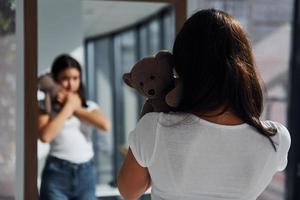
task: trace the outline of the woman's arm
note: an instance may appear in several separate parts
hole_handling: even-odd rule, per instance
[[[74,111],[74,115],[83,120],[89,123],[99,129],[104,131],[108,131],[111,130],[111,123],[110,121],[99,108],[96,109],[91,111],[87,111],[87,110],[81,107]]]
[[[51,117],[47,114],[40,114],[40,116],[38,118],[38,125],[39,137],[41,140],[42,141],[46,143],[50,143],[57,135],[59,130],[62,126],[66,119],[71,116],[73,112],[72,108],[68,105],[65,105],[62,109],[55,117],[51,119]]]
[[[145,192],[151,185],[151,179],[147,168],[141,167],[137,162],[132,153],[131,149],[129,148],[127,155],[118,175],[118,188],[122,196],[125,200],[135,200],[145,193]]]
[[[38,118],[38,125],[39,137],[42,141],[46,143],[50,143],[57,135],[64,122],[73,114],[74,110],[81,106],[81,101],[79,97],[75,95],[69,95],[67,98],[66,102],[62,108],[55,117],[51,118],[48,114],[41,114]]]

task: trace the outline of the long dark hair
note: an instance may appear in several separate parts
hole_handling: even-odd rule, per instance
[[[80,97],[82,102],[82,106],[85,107],[87,107],[86,99],[85,94],[85,90],[82,81],[82,68],[78,61],[69,55],[65,54],[62,54],[55,58],[55,59],[52,64],[51,70],[51,74],[56,82],[60,73],[61,72],[68,68],[74,68],[78,70],[80,74],[80,84],[78,92],[78,94]]]
[[[224,106],[222,113],[229,109],[241,119],[245,122],[254,127],[264,136],[268,138],[276,152],[276,148],[271,136],[276,135],[276,129],[264,127],[259,119],[263,109],[263,93],[259,82],[255,64],[250,43],[246,34],[237,20],[225,12],[213,9],[199,11],[189,18],[185,23],[176,38],[173,48],[173,52],[176,71],[183,82],[183,97],[177,111],[206,113],[212,111]]]

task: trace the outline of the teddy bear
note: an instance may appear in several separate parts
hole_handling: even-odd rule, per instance
[[[59,93],[64,91],[62,87],[58,84],[56,83],[52,77],[51,73],[47,73],[43,75],[41,75],[38,79],[38,89],[45,93],[45,109],[42,110],[48,114],[49,114],[53,111],[58,111],[61,107],[60,103],[56,101],[56,98]]]
[[[174,107],[178,106],[180,100],[181,86],[178,80],[174,78],[173,71],[173,61],[172,54],[167,51],[160,51],[154,56],[146,57],[142,59],[135,63],[130,72],[123,75],[123,81],[129,86],[137,90],[139,94],[147,98],[143,106],[140,116],[141,117],[149,112],[169,112],[173,106]]]

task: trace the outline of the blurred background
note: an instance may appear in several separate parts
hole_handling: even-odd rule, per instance
[[[136,61],[145,56],[154,54],[161,49],[172,50],[172,46],[175,36],[175,10],[173,4],[163,3],[127,2],[91,0],[38,0],[38,75],[48,72],[54,58],[61,53],[69,53],[84,66],[84,81],[88,98],[97,102],[113,123],[112,132],[106,133],[95,130],[93,136],[96,162],[97,166],[97,196],[101,199],[119,199],[115,184],[117,173],[123,159],[121,151],[127,143],[127,137],[130,131],[134,128],[137,121],[139,112],[144,100],[123,83],[121,78],[123,73],[128,72]],[[215,8],[223,10],[235,16],[241,23],[248,34],[252,44],[255,58],[265,90],[265,105],[262,118],[278,121],[287,126],[288,122],[287,117],[289,81],[289,68],[291,57],[291,45],[293,9],[294,0],[187,0],[188,16],[201,9],[210,8]],[[15,0],[0,0],[0,200],[15,199],[15,193],[16,123],[16,47],[15,14],[16,4]],[[283,172],[275,175],[270,185],[258,200],[284,200],[286,191],[285,179],[287,175]],[[48,145],[38,141],[38,185],[40,181],[40,175],[49,149]],[[38,98],[42,98],[42,94],[38,92]],[[149,199],[149,195],[145,195],[144,199]]]

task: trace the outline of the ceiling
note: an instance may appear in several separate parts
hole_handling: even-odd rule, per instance
[[[168,3],[159,3],[137,2],[113,1],[82,0],[82,10],[83,22],[84,36],[85,38],[102,35],[106,33],[112,32],[128,26],[132,24],[136,23],[158,12],[165,7],[169,5]]]

